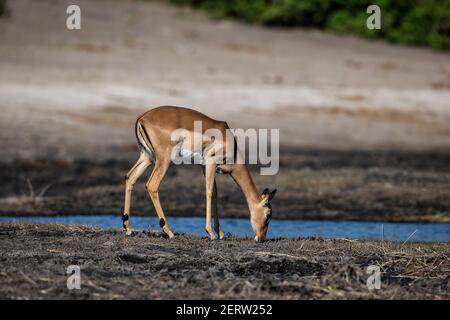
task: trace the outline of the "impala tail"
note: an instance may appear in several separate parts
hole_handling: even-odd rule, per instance
[[[147,132],[144,126],[140,123],[139,118],[136,122],[135,128],[135,132],[139,147],[150,159],[154,161],[155,160],[154,155],[154,150]]]

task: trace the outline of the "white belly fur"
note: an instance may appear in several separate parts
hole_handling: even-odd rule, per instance
[[[193,152],[190,150],[184,149],[180,149],[179,155],[183,160],[184,163],[188,163],[204,165],[204,160],[202,154],[199,152]]]

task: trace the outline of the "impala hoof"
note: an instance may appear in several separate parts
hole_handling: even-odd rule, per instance
[[[174,238],[174,235],[171,230],[163,230],[164,234],[170,239]]]
[[[216,238],[216,237],[213,231],[211,230],[205,229],[205,230],[209,236],[211,240],[215,240]]]
[[[221,231],[223,230],[218,230],[220,231],[216,231],[217,235],[218,235],[218,239],[222,240],[223,238],[224,240],[225,236],[223,232]]]

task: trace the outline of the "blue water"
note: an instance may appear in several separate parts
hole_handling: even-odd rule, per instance
[[[381,223],[375,222],[325,221],[292,220],[273,220],[270,224],[268,238],[276,238],[280,237],[291,238],[316,236],[326,238],[370,239],[378,241],[381,237]],[[450,242],[450,224],[384,223],[384,240],[391,240],[404,241],[413,234],[408,241],[425,241]],[[115,216],[63,216],[59,217],[0,217],[0,222],[28,222],[43,223],[76,224],[99,227],[104,229],[117,228],[122,228],[121,217]],[[200,236],[206,236],[204,229],[205,219],[198,217],[190,217],[186,218],[168,217],[168,222],[173,232],[194,234]],[[253,235],[249,219],[223,218],[220,221],[224,233],[244,237]],[[153,230],[160,230],[158,219],[153,217],[139,217],[135,216],[130,219],[133,229],[138,230],[148,229]]]

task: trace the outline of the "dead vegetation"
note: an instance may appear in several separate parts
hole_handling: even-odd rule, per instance
[[[121,230],[101,230],[78,226],[22,224],[0,224],[0,259],[2,267],[0,275],[0,298],[15,299],[43,298],[48,299],[157,299],[322,299],[449,299],[450,261],[448,244],[438,244],[359,241],[342,239],[330,240],[311,238],[293,240],[279,239],[257,244],[249,239],[229,238],[222,241],[213,241],[188,235],[178,235],[172,240],[164,239],[159,232],[138,232],[127,238]],[[69,291],[66,287],[66,268],[73,264],[81,266],[81,290]],[[381,273],[381,290],[369,290],[366,283],[369,276],[366,269],[370,265],[379,266]]]

